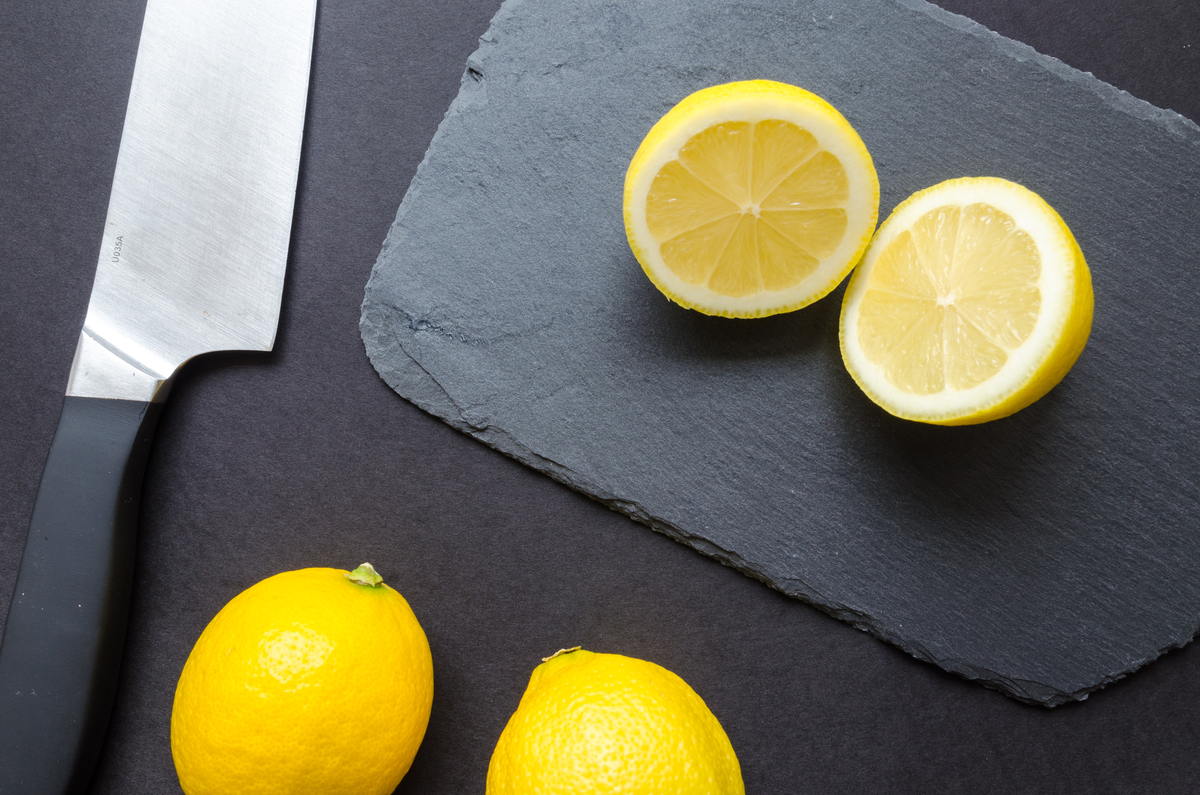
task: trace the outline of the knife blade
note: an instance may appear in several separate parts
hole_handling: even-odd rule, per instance
[[[0,793],[79,792],[88,786],[103,740],[112,706],[128,614],[141,479],[160,408],[175,372],[197,354],[227,350],[271,350],[276,334],[296,194],[317,0],[149,0],[145,14],[92,292],[70,372],[62,412],[41,479],[0,648]]]

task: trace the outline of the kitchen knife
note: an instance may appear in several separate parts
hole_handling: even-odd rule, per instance
[[[271,350],[276,332],[297,182],[317,0],[148,0],[92,293],[70,372],[63,409],[42,476],[0,649],[0,794],[81,792],[89,783],[111,712],[128,614],[141,479],[159,409],[175,372],[193,356],[220,350]]]

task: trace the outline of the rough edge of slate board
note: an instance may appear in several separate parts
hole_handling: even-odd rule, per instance
[[[364,296],[360,332],[369,360],[387,385],[411,403],[458,430],[609,507],[748,576],[897,647],[915,658],[1024,702],[1048,708],[1087,699],[1090,694],[1141,669],[1171,650],[1182,648],[1200,635],[1200,624],[1177,643],[1168,644],[1121,672],[1107,676],[1092,686],[1064,693],[1038,682],[1011,677],[964,661],[935,658],[914,642],[889,631],[869,615],[824,599],[809,590],[780,588],[731,551],[647,512],[641,505],[606,491],[566,466],[527,447],[501,428],[472,421],[432,373],[407,351],[397,335],[386,333],[382,307],[372,306]],[[1062,80],[1093,93],[1114,110],[1140,120],[1151,122],[1180,137],[1200,133],[1200,126],[1176,112],[1152,104],[1023,43],[1004,36],[967,17],[946,10],[925,0],[888,0],[965,35],[993,42],[998,52],[1019,62],[1035,62]],[[467,59],[458,93],[445,113],[399,207],[392,229],[400,225],[410,204],[421,195],[420,176],[449,119],[472,100],[464,98],[464,90],[478,82],[473,65],[478,63],[477,55],[493,43],[498,21],[527,0],[505,0],[479,41],[481,46]],[[367,285],[366,296],[380,263],[387,257],[391,234],[390,229]],[[376,353],[381,349],[402,354],[393,361]]]

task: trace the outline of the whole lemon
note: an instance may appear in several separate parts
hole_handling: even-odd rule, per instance
[[[368,563],[350,572],[329,568],[311,568],[286,572],[264,579],[233,598],[210,622],[194,646],[177,684],[171,720],[171,748],[180,783],[187,795],[293,793],[391,793],[409,769],[428,725],[433,693],[432,659],[426,636],[406,600],[383,581]]]
[[[731,795],[745,793],[739,763],[726,733],[700,696],[679,676],[651,662],[614,654],[595,653],[577,648],[560,651],[535,668],[521,701],[500,736],[489,766],[486,789],[487,795],[526,795],[618,793],[630,794]]]

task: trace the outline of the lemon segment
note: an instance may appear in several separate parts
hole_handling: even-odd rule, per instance
[[[982,177],[949,180],[920,192],[901,203],[881,227],[847,289],[843,304],[840,331],[842,356],[849,373],[872,400],[897,417],[938,424],[972,424],[1010,415],[1043,396],[1066,374],[1086,344],[1092,321],[1093,297],[1089,268],[1069,228],[1049,205],[1032,191],[1004,179]]]
[[[703,313],[733,317],[758,317],[801,308],[830,292],[861,257],[877,219],[879,185],[871,158],[856,131],[832,105],[803,88],[757,79],[705,88],[684,99],[653,126],[632,159],[625,180],[624,219],[630,247],[648,277],[670,300]]]

